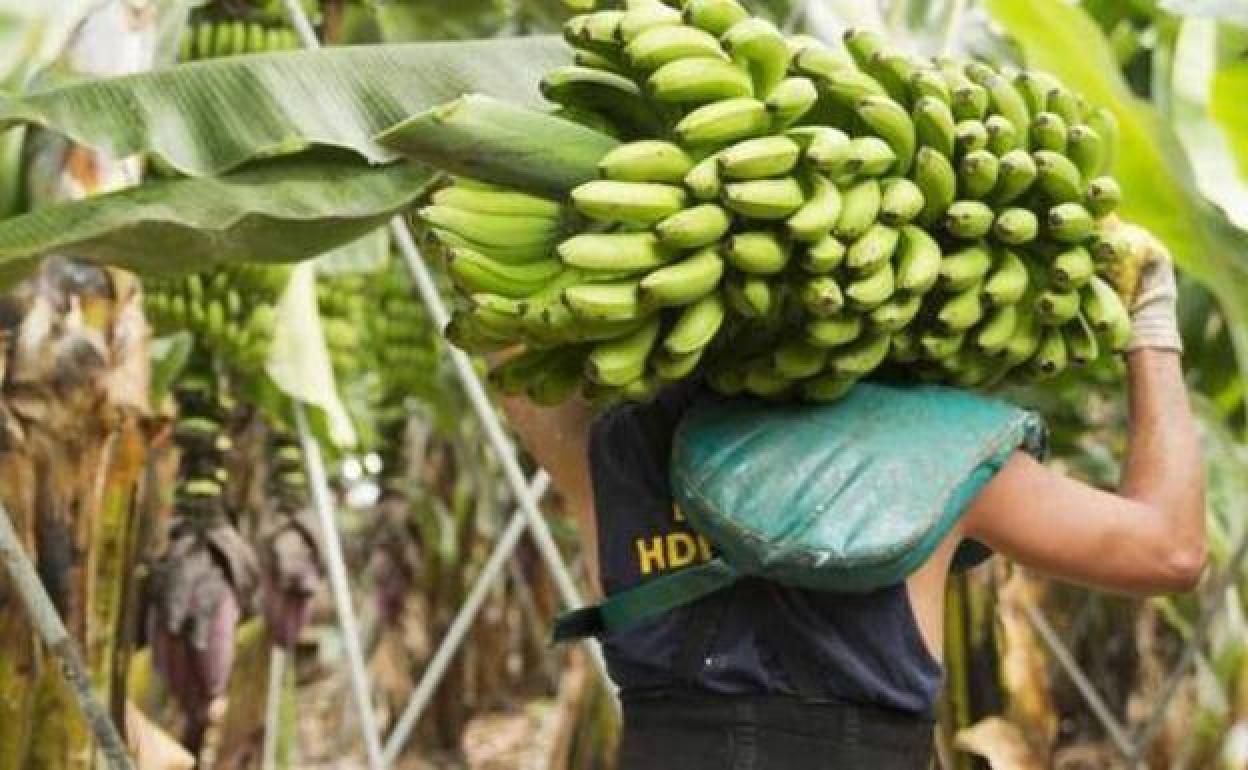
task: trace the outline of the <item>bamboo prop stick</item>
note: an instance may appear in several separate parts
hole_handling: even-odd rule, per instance
[[[135,770],[121,735],[107,711],[93,693],[86,668],[75,644],[59,616],[23,546],[5,508],[0,503],[0,560],[39,635],[48,649],[57,660],[82,713],[94,735],[101,753],[112,770]]]
[[[295,401],[293,411],[303,453],[313,504],[325,543],[325,558],[331,591],[348,661],[352,692],[370,770],[381,770],[386,766],[383,761],[380,735],[373,709],[369,683],[361,646],[359,628],[353,606],[346,564],[320,448],[310,429],[303,403]]]
[[[286,650],[279,645],[270,645],[270,657],[268,687],[266,696],[265,727],[262,751],[262,770],[276,770],[278,743],[281,724],[281,708],[286,662]]]

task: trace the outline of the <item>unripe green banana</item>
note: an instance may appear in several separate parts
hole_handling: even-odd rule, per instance
[[[644,99],[639,88],[631,79],[615,73],[587,67],[568,65],[547,72],[541,83],[541,94],[550,101],[564,106],[583,108],[604,115],[618,125],[626,126],[640,134],[658,135],[662,127],[655,110]]]
[[[990,98],[986,89],[978,84],[967,81],[962,85],[954,87],[951,106],[955,118],[959,121],[981,121],[985,118],[990,102]]]
[[[834,229],[834,234],[846,241],[856,240],[876,221],[882,201],[881,189],[878,180],[868,178],[857,183],[843,192],[841,212]]]
[[[769,93],[764,103],[771,115],[771,130],[776,131],[785,129],[802,119],[818,102],[818,91],[813,81],[805,77],[790,77],[780,81]]]
[[[748,72],[754,83],[755,92],[765,98],[785,76],[792,54],[783,34],[770,21],[757,17],[751,17],[738,22],[722,34],[721,41],[736,65]]]
[[[500,247],[547,244],[557,239],[561,226],[560,221],[547,217],[514,216],[489,214],[446,206],[434,205],[422,208],[419,212],[420,217],[431,226],[444,229],[461,236],[471,242]]]
[[[1111,177],[1103,176],[1092,179],[1087,185],[1085,199],[1085,203],[1089,211],[1098,218],[1109,214],[1116,210],[1121,200],[1121,189],[1115,179]]]
[[[857,382],[857,378],[850,376],[842,376],[834,374],[825,374],[806,381],[801,384],[801,389],[804,399],[811,402],[822,403],[834,402],[844,397]]]
[[[896,157],[895,166],[890,167],[900,176],[908,172],[912,164],[916,147],[916,133],[915,124],[906,110],[890,98],[871,96],[860,100],[856,107],[857,115],[876,135],[886,141]]]
[[[597,165],[600,173],[605,179],[628,182],[653,182],[679,184],[693,167],[693,161],[681,147],[673,143],[659,140],[640,140],[617,146],[604,155]]]
[[[1046,109],[1061,116],[1069,124],[1073,124],[1081,121],[1084,110],[1079,96],[1074,92],[1066,88],[1058,83],[1048,93],[1046,104]]]
[[[1079,288],[1087,282],[1095,272],[1095,266],[1091,254],[1082,246],[1074,246],[1061,253],[1054,258],[1050,274],[1054,286],[1061,290],[1070,290]]]
[[[1022,96],[1010,81],[1003,76],[994,73],[982,83],[990,95],[993,111],[1008,120],[1016,130],[1020,146],[1026,149],[1030,128],[1030,113]]]
[[[569,21],[564,28],[564,37],[573,45],[585,46],[604,55],[613,56],[619,51],[619,26],[624,16],[624,12],[619,10],[605,10],[584,15]]]
[[[571,199],[578,210],[583,214],[598,221],[646,226],[651,225],[680,211],[685,207],[687,195],[683,187],[651,182],[629,182],[609,180],[593,180],[576,187],[571,193]]]
[[[681,26],[682,20],[680,12],[661,3],[657,2],[645,4],[639,7],[630,7],[621,18],[616,36],[624,43],[630,43],[646,32],[658,28],[676,27]]]
[[[1083,194],[1083,181],[1077,167],[1063,155],[1042,149],[1033,154],[1037,169],[1037,183],[1046,196],[1055,203],[1062,203],[1082,200]]]
[[[686,22],[717,37],[722,35],[731,27],[749,16],[748,11],[735,0],[690,0],[684,6],[684,18]]]
[[[1046,328],[1038,323],[1031,309],[1023,304],[1018,304],[1017,309],[1017,319],[1014,331],[1006,345],[1004,352],[1005,356],[1003,363],[1007,366],[1014,367],[1021,365],[1031,359],[1039,347]]]
[[[619,338],[598,343],[592,349],[586,361],[586,375],[592,381],[600,385],[622,387],[639,379],[643,376],[647,359],[657,339],[660,326],[657,315],[635,331]]]
[[[646,81],[649,93],[660,102],[701,104],[729,99],[754,96],[754,88],[750,76],[731,63],[715,57],[681,58],[670,62],[655,70]]]
[[[988,315],[984,322],[975,333],[974,342],[977,348],[984,353],[992,355],[1004,352],[1017,327],[1018,321],[1018,309],[1016,304],[997,306]]]
[[[913,177],[923,194],[925,201],[923,209],[919,212],[918,221],[925,225],[933,225],[941,219],[955,199],[957,183],[956,174],[948,158],[932,148],[922,147],[917,152]]]
[[[779,346],[773,356],[772,365],[781,376],[791,380],[799,380],[814,376],[823,370],[829,354],[826,349],[811,345],[801,340],[789,340]]]
[[[688,354],[706,347],[721,327],[727,310],[718,292],[712,292],[683,310],[675,323],[663,340],[663,348],[671,354],[679,355]]]
[[[1016,149],[1020,149],[1025,142],[1020,141],[1019,130],[1008,119],[1000,115],[990,115],[984,121],[984,126],[987,133],[987,147],[990,151],[999,156]]]
[[[844,261],[847,249],[842,241],[832,235],[827,235],[800,252],[799,257],[799,263],[805,271],[816,275],[830,273]]]
[[[842,201],[840,190],[822,175],[813,172],[809,177],[810,194],[800,208],[785,222],[786,230],[793,239],[809,243],[818,242],[829,234],[841,213]]]
[[[796,46],[792,68],[804,75],[821,80],[825,80],[840,72],[856,69],[852,59],[843,49],[834,49],[809,36],[795,36],[790,38],[790,43]]]
[[[673,61],[692,58],[718,58],[724,60],[728,58],[715,36],[695,27],[680,25],[662,25],[650,28],[639,34],[625,47],[624,54],[634,68],[647,72],[655,70]]]
[[[993,77],[998,75],[997,71],[992,67],[984,62],[976,60],[970,60],[962,63],[962,70],[972,82],[978,83],[984,85]]]
[[[618,271],[634,271],[649,270],[663,265],[671,258],[671,252],[661,245],[656,235],[647,232],[643,233],[586,233],[574,236],[559,244],[557,251],[562,261],[570,266],[593,270]]]
[[[592,50],[578,48],[573,50],[573,63],[577,66],[602,70],[626,76],[626,68],[613,59]]]
[[[789,261],[790,254],[789,245],[774,233],[765,231],[748,231],[733,235],[727,242],[724,251],[725,259],[736,269],[746,273],[757,275],[773,275],[782,272]]]
[[[1010,151],[1000,158],[997,182],[991,197],[994,204],[1005,205],[1016,200],[1030,189],[1037,176],[1037,170],[1035,162],[1029,153],[1021,149]]]
[[[900,364],[913,364],[921,360],[922,354],[917,334],[911,329],[904,329],[893,333],[889,361]]]
[[[955,125],[955,156],[961,157],[971,152],[988,149],[988,131],[982,121],[971,119],[961,121]]]
[[[862,315],[850,314],[834,318],[818,318],[807,321],[804,328],[805,339],[810,345],[827,349],[839,347],[853,341],[861,334],[863,327]]]
[[[1039,223],[1034,213],[1029,209],[1014,207],[1006,207],[998,214],[993,226],[993,234],[996,239],[1006,244],[1019,245],[1030,242],[1037,237],[1039,229]]]
[[[726,99],[701,106],[689,113],[675,125],[674,132],[681,141],[690,144],[719,144],[761,135],[770,130],[770,116],[765,105],[756,99],[743,97]]]
[[[1130,240],[1120,234],[1101,232],[1097,237],[1090,248],[1099,271],[1107,273],[1111,273],[1130,258],[1133,248]]]
[[[725,296],[734,311],[745,318],[762,318],[770,313],[774,304],[773,291],[768,281],[762,277],[744,274],[733,276],[725,281]]]
[[[1084,241],[1092,236],[1095,228],[1095,221],[1090,212],[1079,203],[1063,203],[1049,209],[1046,218],[1046,224],[1049,234],[1057,240],[1068,243],[1076,243]]]
[[[488,292],[510,297],[518,297],[530,295],[541,289],[551,278],[563,271],[563,265],[557,260],[551,259],[523,265],[511,265],[499,262],[469,249],[453,248],[448,266],[451,277],[460,288],[469,293]]]
[[[945,255],[941,262],[939,270],[941,288],[951,292],[959,292],[981,283],[993,265],[993,257],[983,245],[975,244]]]
[[[885,49],[885,40],[881,34],[873,30],[862,28],[849,27],[843,34],[843,42],[846,49],[852,57],[858,68],[865,71],[869,69],[873,57]]]
[[[725,204],[734,211],[745,216],[758,219],[773,220],[786,219],[797,211],[805,201],[804,194],[799,183],[790,177],[775,179],[764,179],[731,183],[724,186],[723,197]]]
[[[955,332],[963,332],[969,329],[982,320],[984,311],[984,304],[982,300],[982,282],[977,282],[951,295],[940,307],[937,314],[938,319],[947,330]]]
[[[799,288],[798,296],[804,308],[813,316],[817,318],[833,318],[844,308],[845,299],[840,287],[832,277],[825,275],[816,275],[803,280]]]
[[[1100,350],[1094,330],[1081,313],[1063,327],[1063,332],[1070,361],[1077,366],[1083,366],[1091,363],[1099,357]]]
[[[895,291],[895,271],[891,263],[885,263],[882,267],[867,275],[847,285],[844,290],[844,294],[854,306],[865,310],[869,310],[879,306],[890,299]]]
[[[916,58],[908,54],[896,51],[882,50],[872,56],[867,72],[879,81],[891,99],[900,104],[909,104],[911,79],[919,70],[920,64]]]
[[[644,304],[664,306],[683,306],[698,300],[717,287],[724,271],[723,261],[715,249],[708,246],[679,262],[660,268],[646,275],[640,282],[641,299]]]
[[[1100,137],[1102,141],[1102,159],[1100,167],[1096,173],[1105,173],[1113,166],[1120,133],[1119,124],[1113,112],[1104,107],[1099,107],[1090,111],[1085,117],[1085,121]]]
[[[1047,378],[1055,376],[1067,368],[1069,360],[1064,336],[1060,327],[1050,327],[1042,332],[1040,344],[1030,363],[1034,371],[1042,378]]]
[[[683,250],[699,248],[716,242],[728,232],[731,222],[728,212],[716,204],[704,203],[683,210],[668,217],[657,224],[654,229],[661,243],[673,249]]]
[[[793,386],[793,381],[781,374],[772,367],[770,357],[752,363],[746,370],[745,383],[745,390],[757,397],[767,399],[778,399],[784,396]]]
[[[999,171],[999,162],[997,156],[986,150],[974,150],[963,155],[958,168],[958,193],[962,199],[984,200],[996,184]]]
[[[947,106],[952,102],[952,92],[945,78],[936,68],[924,67],[915,71],[912,75],[909,82],[911,99],[915,102],[916,111],[923,98],[935,98]],[[949,125],[953,124],[952,113]]]
[[[1074,290],[1062,291],[1052,288],[1040,293],[1036,298],[1035,309],[1037,318],[1041,323],[1051,326],[1060,326],[1073,318],[1079,312],[1081,297],[1079,293]]]
[[[869,317],[874,329],[890,332],[897,332],[907,327],[918,314],[922,306],[922,296],[915,294],[897,293],[889,301],[869,312]]]
[[[544,260],[551,256],[557,237],[545,238],[536,242],[507,245],[488,244],[475,241],[445,229],[435,227],[430,230],[444,246],[452,247],[468,248],[479,252],[495,260],[509,264],[524,264]]]
[[[898,159],[892,147],[887,142],[877,137],[865,136],[850,140],[847,157],[843,169],[846,174],[874,177],[886,174],[898,164]]]
[[[853,69],[844,69],[816,79],[816,83],[822,93],[844,109],[853,110],[862,99],[873,96],[880,97],[888,97],[887,93],[877,80],[866,73]]]
[[[899,243],[897,249],[897,266],[896,283],[899,290],[918,295],[924,294],[934,286],[939,278],[942,260],[941,249],[934,239],[922,228],[908,225],[901,228]]]
[[[994,220],[994,212],[990,207],[979,201],[959,200],[949,206],[944,219],[945,230],[956,237],[966,239],[977,239],[982,237],[990,231]]]
[[[774,135],[741,141],[720,151],[718,156],[722,178],[744,180],[765,178],[785,174],[793,169],[801,152],[800,146],[793,140],[787,137]]]
[[[908,223],[918,216],[926,202],[924,195],[918,184],[904,177],[884,179],[881,185],[881,202],[878,218],[886,225],[897,226]]]
[[[657,350],[652,354],[651,363],[653,369],[660,379],[669,382],[674,382],[684,379],[694,372],[705,351],[704,347],[687,354],[673,354],[664,349]]]
[[[812,126],[790,130],[789,135],[801,144],[803,139],[807,140],[804,149],[805,156],[822,172],[834,178],[845,174],[850,155],[851,141],[848,135],[836,128],[823,126]]]
[[[849,246],[845,263],[855,274],[862,275],[874,272],[890,260],[897,247],[900,235],[897,229],[877,222]]]
[[[922,96],[915,104],[913,111],[913,120],[915,127],[917,141],[920,146],[929,147],[947,157],[953,157],[955,150],[956,126],[953,114],[946,102],[932,96]]]
[[[1014,78],[1014,83],[1023,97],[1031,114],[1035,115],[1047,110],[1047,100],[1049,91],[1059,85],[1058,80],[1047,73],[1036,71],[1025,71],[1017,74]]]
[[[919,345],[926,359],[932,361],[942,361],[958,353],[965,340],[965,332],[954,332],[950,333],[931,331],[926,331],[920,336]]]
[[[1099,276],[1093,275],[1081,291],[1081,309],[1085,318],[1099,334],[1105,338],[1111,349],[1117,352],[1123,350],[1130,338],[1131,330],[1130,315],[1122,299],[1110,284]]]
[[[505,189],[489,190],[472,190],[459,185],[451,185],[440,190],[432,196],[432,201],[435,205],[455,208],[487,214],[555,218],[561,215],[561,207],[557,202],[531,195]]]
[[[876,369],[886,359],[891,347],[891,334],[883,331],[871,331],[831,354],[828,361],[828,368],[831,373],[843,377],[862,377]]]
[[[1050,112],[1041,112],[1033,118],[1031,130],[1032,146],[1038,150],[1047,150],[1063,154],[1067,153],[1068,135],[1068,128],[1066,123],[1060,115]]]
[[[1023,298],[1030,283],[1030,274],[1025,263],[1018,253],[1008,248],[1002,248],[997,251],[997,260],[984,285],[984,293],[987,300],[996,307],[1018,303]]]
[[[563,301],[578,319],[590,321],[627,321],[637,319],[641,313],[638,288],[639,281],[634,280],[610,283],[588,284],[570,287],[563,291]]]
[[[722,189],[722,184],[719,174],[719,164],[717,154],[712,154],[695,164],[684,177],[684,183],[696,199],[706,201],[718,199]]]

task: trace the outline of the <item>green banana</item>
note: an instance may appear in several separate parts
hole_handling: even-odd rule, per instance
[[[905,175],[912,165],[917,143],[915,124],[906,110],[890,98],[875,96],[868,96],[856,104],[856,114],[876,135],[888,143],[896,158],[895,166],[890,166],[899,175]]]
[[[918,314],[922,306],[922,296],[915,294],[898,293],[894,295],[890,300],[871,311],[869,317],[874,329],[890,332],[898,332],[908,326]]]
[[[918,68],[911,76],[909,82],[911,99],[915,102],[916,111],[919,104],[924,98],[935,98],[947,106],[952,102],[952,92],[945,78],[937,69],[928,67]],[[950,125],[954,122],[951,114]]]
[[[1043,331],[1038,349],[1031,360],[1031,366],[1042,378],[1055,376],[1067,368],[1069,360],[1064,337],[1060,328],[1052,327]]]
[[[1047,100],[1049,91],[1058,86],[1058,80],[1047,73],[1035,71],[1025,71],[1017,74],[1014,79],[1014,83],[1023,97],[1031,114],[1035,115],[1047,110]]]
[[[681,141],[691,144],[710,144],[730,142],[766,133],[770,127],[770,116],[764,103],[752,98],[743,97],[726,99],[701,106],[689,113],[677,123],[673,130]]]
[[[899,364],[913,364],[921,360],[922,354],[917,335],[910,330],[903,329],[894,333],[892,339],[889,360]]]
[[[793,381],[782,375],[771,367],[770,359],[757,361],[746,369],[745,384],[745,390],[757,397],[767,399],[779,399],[793,387]]]
[[[900,235],[897,229],[877,222],[869,227],[867,231],[849,246],[846,258],[846,265],[855,273],[861,275],[873,272],[890,260],[897,247]]]
[[[994,221],[994,212],[990,207],[979,201],[961,200],[955,202],[949,206],[944,219],[945,230],[956,237],[966,239],[979,239],[988,233]]]
[[[804,270],[815,275],[830,273],[843,262],[847,249],[841,240],[831,235],[827,235],[809,246],[799,254],[799,263]]]
[[[1096,360],[1100,354],[1099,345],[1094,331],[1083,315],[1079,314],[1062,328],[1070,361],[1077,366],[1084,366]]]
[[[733,235],[728,240],[724,249],[724,258],[736,269],[746,273],[757,275],[774,275],[783,271],[790,258],[790,250],[788,244],[772,232],[762,231],[748,231]]]
[[[651,182],[629,182],[609,180],[593,180],[576,187],[571,193],[572,202],[581,213],[596,220],[606,222],[650,226],[680,211],[685,207],[687,195],[683,187]]]
[[[550,101],[564,106],[584,108],[602,114],[618,125],[626,126],[640,134],[657,135],[663,130],[657,113],[643,97],[640,89],[631,79],[615,73],[588,67],[568,65],[547,72],[541,82],[541,94]]]
[[[953,294],[942,304],[937,312],[937,318],[946,329],[953,332],[963,332],[969,329],[982,320],[984,312],[984,304],[982,300],[982,282],[977,282]]]
[[[772,365],[780,375],[790,380],[799,380],[811,377],[822,371],[828,358],[828,350],[811,345],[801,340],[791,340],[779,345],[773,356]]]
[[[1033,241],[1038,236],[1039,224],[1035,215],[1030,209],[1015,207],[1008,207],[1001,210],[993,224],[993,235],[1004,244],[1019,245]]]
[[[805,77],[789,77],[779,82],[768,94],[764,102],[771,115],[771,130],[776,131],[783,130],[796,123],[801,119],[814,107],[818,100],[818,91],[813,81]]]
[[[844,306],[845,299],[840,287],[832,277],[825,275],[816,275],[803,280],[799,288],[798,296],[804,308],[813,316],[817,318],[831,318],[836,316]]]
[[[591,50],[576,48],[573,52],[573,62],[576,66],[603,70],[617,74],[626,75],[626,69],[614,60],[600,53]]]
[[[923,96],[918,99],[913,109],[913,119],[918,145],[925,147],[929,147],[947,157],[953,157],[955,150],[956,126],[954,117],[946,101],[932,96]]]
[[[1100,168],[1096,173],[1104,173],[1113,166],[1120,133],[1119,125],[1116,117],[1112,111],[1104,107],[1097,107],[1089,112],[1085,117],[1084,122],[1088,125],[1101,137],[1103,150]]]
[[[472,240],[456,233],[437,227],[430,229],[441,243],[448,247],[459,247],[473,249],[498,261],[510,264],[524,264],[543,260],[549,257],[553,250],[553,243],[558,239],[554,237],[527,244],[501,245],[493,245]]]
[[[1007,119],[1000,115],[990,115],[984,121],[984,126],[987,133],[987,147],[990,151],[999,156],[1016,149],[1021,149],[1020,145],[1025,144],[1020,139],[1018,129]]]
[[[887,225],[898,226],[912,221],[923,210],[926,200],[918,184],[904,177],[884,179],[881,185],[881,202],[878,216],[880,221]]]
[[[900,228],[900,237],[897,249],[897,262],[896,285],[899,290],[918,295],[924,294],[934,286],[939,278],[942,260],[942,252],[936,241],[923,228],[907,225]]]
[[[807,401],[823,403],[834,402],[844,397],[856,383],[857,379],[851,376],[842,376],[834,374],[825,374],[806,381],[801,384],[801,389],[803,396]]]
[[[876,221],[882,201],[882,195],[879,183],[876,179],[868,178],[857,183],[843,191],[841,211],[833,231],[839,237],[845,240],[857,240]]]
[[[742,215],[758,219],[775,220],[786,219],[797,211],[805,201],[804,194],[799,183],[790,177],[775,179],[766,179],[737,182],[724,185],[723,198],[726,205],[731,209]]]
[[[757,179],[786,174],[794,168],[802,149],[795,141],[787,137],[774,135],[741,141],[720,151],[718,155],[721,175],[725,178],[739,180]]]
[[[997,260],[984,285],[984,294],[989,302],[998,307],[1017,303],[1022,299],[1030,283],[1030,274],[1025,263],[1018,253],[1008,248],[998,249]]]
[[[748,11],[735,0],[689,0],[684,6],[683,15],[686,22],[717,37],[723,34],[737,23],[749,17]]]
[[[986,150],[974,150],[963,155],[958,168],[958,190],[960,197],[967,199],[984,200],[996,185],[999,172],[999,162],[997,156]]]
[[[449,231],[475,243],[501,247],[548,244],[557,238],[562,224],[557,220],[546,217],[516,216],[490,214],[438,205],[423,207],[419,212],[420,217],[431,226]]]
[[[616,339],[605,341],[595,344],[586,360],[586,375],[592,382],[605,386],[622,387],[639,379],[644,375],[647,359],[657,339],[660,327],[659,320],[656,316],[635,331]]]
[[[865,136],[850,140],[848,152],[843,169],[843,173],[870,177],[881,176],[887,173],[898,164],[898,158],[892,147],[879,137]]]
[[[870,373],[884,361],[891,348],[891,334],[884,331],[872,331],[832,353],[829,358],[828,365],[830,372],[841,377],[860,377]]]
[[[618,39],[625,43],[630,43],[646,32],[658,28],[677,27],[681,25],[682,19],[680,12],[661,3],[656,2],[645,4],[639,7],[630,7],[621,19],[618,27],[617,34]]]
[[[1039,294],[1035,302],[1035,308],[1037,319],[1043,324],[1053,326],[1060,326],[1073,318],[1079,312],[1081,299],[1080,293],[1074,290],[1062,291],[1055,289],[1047,289]]]
[[[1072,161],[1063,155],[1048,150],[1039,150],[1033,156],[1037,170],[1037,183],[1046,196],[1056,204],[1081,200],[1083,196],[1083,181],[1079,171]]]
[[[1116,210],[1121,200],[1121,189],[1114,178],[1106,176],[1094,178],[1088,183],[1084,201],[1088,210],[1096,217],[1103,217]]]
[[[941,219],[955,199],[957,183],[956,173],[947,157],[934,149],[922,146],[917,152],[913,177],[923,194],[925,201],[924,206],[918,216],[918,221],[922,224],[931,226]]]
[[[715,57],[680,58],[661,66],[650,75],[646,82],[648,92],[658,101],[672,103],[688,103],[703,104],[720,100],[754,96],[754,88],[750,76],[731,63]]]
[[[939,270],[940,286],[946,290],[952,292],[959,292],[980,283],[992,267],[994,258],[982,244],[968,246],[947,255],[942,259]]]
[[[994,112],[1008,120],[1016,131],[1019,144],[1022,148],[1027,149],[1030,129],[1030,114],[1024,98],[1009,80],[1003,76],[994,73],[981,84],[988,90]]]
[[[991,196],[994,203],[1000,205],[1006,205],[1016,200],[1030,189],[1037,176],[1037,170],[1035,162],[1029,153],[1020,149],[1010,151],[1000,158],[996,185]]]
[[[640,282],[633,280],[620,282],[580,285],[567,288],[563,293],[563,300],[567,306],[578,319],[589,321],[627,321],[637,319],[641,313],[638,288]]]
[[[645,30],[630,41],[624,50],[625,57],[634,68],[648,72],[653,71],[673,61],[691,58],[716,58],[727,61],[727,56],[716,37],[701,29],[683,25],[661,25]]]
[[[788,69],[792,54],[783,34],[770,22],[757,16],[737,22],[720,36],[722,43],[737,66],[750,74],[754,84],[755,92],[766,97],[784,77]]]
[[[605,55],[612,56],[619,52],[619,27],[624,17],[624,12],[619,10],[606,10],[589,14],[583,17],[584,21],[580,24],[570,24],[565,27],[565,36],[571,35],[574,41]]]
[[[789,130],[788,135],[801,144],[805,139],[804,151],[805,157],[813,163],[817,169],[833,177],[838,177],[846,173],[846,169],[850,156],[850,137],[839,129],[825,126],[812,126]]]
[[[660,379],[669,382],[679,381],[687,377],[695,371],[705,352],[705,348],[700,348],[686,354],[673,354],[664,349],[658,350],[653,353],[651,359],[651,366]]]
[[[1110,284],[1099,276],[1093,275],[1081,290],[1081,309],[1084,316],[1094,329],[1106,339],[1111,350],[1117,352],[1123,350],[1130,338],[1131,330],[1130,316],[1126,306],[1122,299]]]
[[[1067,152],[1068,138],[1068,128],[1066,122],[1060,115],[1050,112],[1041,112],[1034,117],[1031,128],[1032,145],[1037,149],[1051,151],[1064,154]]]
[[[866,73],[853,69],[843,69],[816,79],[816,84],[822,94],[843,108],[852,111],[862,99],[869,97],[888,97],[887,93],[877,80]]]
[[[598,163],[598,171],[606,179],[625,182],[650,182],[679,184],[693,167],[693,161],[681,147],[673,143],[659,140],[640,140],[620,145],[607,152]]]
[[[1087,249],[1082,246],[1075,246],[1054,257],[1050,275],[1055,287],[1062,290],[1077,289],[1086,283],[1096,271],[1093,259]]]
[[[879,81],[891,99],[900,104],[908,104],[910,99],[910,85],[913,77],[919,70],[919,63],[915,58],[907,54],[894,51],[881,51],[872,56],[868,73]]]
[[[712,154],[695,164],[684,177],[684,183],[696,199],[706,201],[718,199],[722,189],[722,185],[719,173],[718,155]]]
[[[675,213],[656,224],[654,230],[662,244],[674,249],[694,249],[714,243],[727,233],[731,223],[728,212],[716,204],[704,203]]]
[[[881,268],[847,285],[844,290],[844,294],[856,307],[867,310],[877,307],[890,299],[895,291],[895,271],[891,263],[885,263]]]
[[[957,354],[965,341],[966,332],[957,332],[947,333],[931,331],[926,331],[919,337],[919,345],[926,359],[932,361],[941,361]]]
[[[1056,83],[1047,95],[1046,108],[1049,112],[1057,114],[1068,124],[1073,124],[1080,121],[1084,110],[1079,96],[1072,91]]]
[[[742,274],[725,281],[725,297],[736,313],[746,318],[762,318],[770,313],[775,303],[771,286],[765,278],[746,274]]]
[[[552,259],[521,265],[511,265],[499,262],[470,249],[452,248],[448,268],[452,278],[465,292],[488,292],[510,297],[518,297],[530,295],[542,288],[550,279],[562,272],[563,266],[559,261]]]
[[[843,71],[852,70],[856,67],[847,53],[839,49],[833,49],[812,38],[799,40],[808,36],[796,36],[789,41],[798,40],[798,47],[794,54],[792,68],[806,76],[821,80],[826,80]]]
[[[685,308],[663,340],[663,348],[673,355],[684,355],[706,347],[721,327],[727,310],[718,292],[712,292]]]
[[[461,209],[485,214],[555,218],[561,215],[561,206],[557,202],[524,193],[502,189],[492,190],[472,190],[459,185],[453,185],[441,189],[431,197],[434,205]]]
[[[960,86],[954,87],[951,105],[955,118],[960,121],[972,120],[980,121],[985,118],[990,102],[990,98],[986,89],[978,84],[967,81],[966,83]]]
[[[961,157],[971,152],[988,149],[989,140],[988,133],[984,123],[978,120],[969,119],[961,121],[955,125],[955,157]]]
[[[820,174],[809,174],[810,195],[797,211],[785,221],[785,227],[790,236],[796,240],[809,243],[817,242],[828,235],[840,215],[842,204],[841,193],[837,187]]]
[[[708,246],[683,260],[655,270],[644,277],[640,282],[640,296],[643,304],[665,306],[683,306],[698,300],[717,287],[724,271],[723,261],[715,249]]]
[[[805,341],[813,346],[827,349],[839,347],[853,341],[861,334],[863,327],[862,317],[858,315],[847,315],[835,318],[817,318],[807,321],[804,328]]]
[[[710,371],[707,376],[708,383],[719,393],[726,396],[736,396],[743,392],[745,387],[745,373],[736,367]]]
[[[587,233],[574,236],[560,243],[556,250],[562,261],[570,266],[593,270],[624,271],[649,270],[661,266],[670,260],[671,254],[659,241],[655,234],[647,233]]]
[[[852,57],[858,68],[865,71],[869,69],[873,57],[885,49],[885,40],[879,33],[869,29],[852,27],[845,30],[843,37],[843,42],[846,49]]]
[[[1010,367],[1016,367],[1030,360],[1039,347],[1046,328],[1040,325],[1029,308],[1021,304],[1017,308],[1017,319],[1014,332],[1005,346],[1003,364]]]
[[[1095,221],[1090,212],[1079,203],[1063,203],[1049,209],[1045,219],[1049,234],[1058,241],[1069,243],[1077,243],[1086,240],[1092,236],[1095,228]]]
[[[1017,305],[1010,304],[995,307],[975,333],[974,342],[977,348],[984,353],[992,355],[1004,352],[1013,335],[1018,324],[1019,315]]]

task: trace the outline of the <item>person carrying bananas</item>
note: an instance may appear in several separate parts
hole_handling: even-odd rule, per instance
[[[584,402],[546,409],[515,397],[505,403],[513,425],[578,517],[593,582],[607,598],[601,609],[583,610],[569,636],[599,634],[624,709],[620,770],[861,768],[920,770],[931,762],[933,711],[942,683],[943,598],[950,571],[986,557],[988,548],[1053,577],[1113,591],[1141,595],[1192,589],[1205,565],[1204,471],[1181,371],[1174,271],[1165,248],[1140,228],[1118,223],[1141,267],[1126,360],[1130,420],[1125,463],[1116,494],[1091,487],[1040,464],[1034,431],[1002,430],[1001,425],[1027,425],[1012,407],[949,387],[860,385],[843,401],[830,405],[786,407],[728,402],[696,384],[671,386],[650,403],[619,405],[595,417]],[[759,508],[754,526],[781,531],[768,553],[710,522],[750,515],[736,510],[716,520],[716,506]],[[809,541],[812,521],[831,548],[777,570],[793,540]],[[810,575],[830,575],[853,591],[812,590]],[[881,552],[895,552],[893,562],[867,562]],[[668,590],[644,595],[646,587],[666,581]],[[751,558],[758,560],[748,575],[740,567]]]

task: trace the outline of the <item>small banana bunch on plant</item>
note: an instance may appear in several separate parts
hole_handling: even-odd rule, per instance
[[[1108,279],[1128,256],[1127,244],[1098,225],[1119,203],[1120,189],[1108,172],[1118,129],[1112,113],[1092,106],[1047,73],[993,68],[980,62],[919,58],[891,49],[877,33],[852,29],[837,46],[804,36],[788,37],[732,0],[630,0],[624,8],[576,15],[564,28],[576,62],[548,73],[541,87],[562,114],[622,140],[599,161],[600,178],[574,188],[566,205],[464,179],[439,192],[421,215],[450,251],[450,275],[464,296],[449,332],[457,344],[476,351],[522,343],[527,349],[493,372],[500,387],[550,404],[580,391],[592,397],[645,399],[661,385],[703,371],[716,390],[767,397],[833,401],[872,372],[969,387],[1047,378],[1125,345],[1129,332],[1128,310]]]

